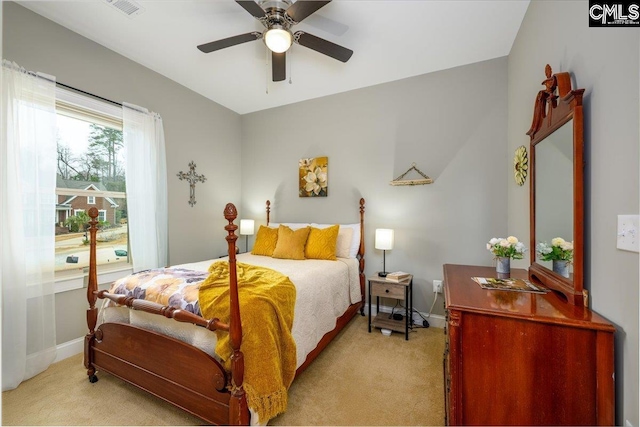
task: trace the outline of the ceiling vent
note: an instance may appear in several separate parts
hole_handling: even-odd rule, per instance
[[[140,14],[144,12],[144,8],[138,3],[132,0],[105,0],[106,3],[115,8],[129,17],[133,17]]]

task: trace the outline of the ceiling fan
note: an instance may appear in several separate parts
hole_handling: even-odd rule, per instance
[[[262,32],[255,31],[211,42],[197,46],[200,51],[207,53],[240,44],[256,40],[263,39],[267,47],[271,50],[272,60],[272,78],[273,82],[285,80],[286,76],[286,52],[294,42],[343,62],[347,62],[352,55],[353,51],[303,31],[291,32],[291,27],[297,24],[330,2],[331,0],[318,1],[308,0],[298,0],[294,3],[290,0],[260,0],[258,4],[252,0],[235,0],[238,4],[263,24],[266,29]]]

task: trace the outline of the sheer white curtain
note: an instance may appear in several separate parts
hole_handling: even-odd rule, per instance
[[[168,260],[168,219],[166,163],[164,134],[162,120],[160,116],[141,107],[125,103],[123,107],[123,139],[126,152],[126,178],[129,236],[134,272],[152,268],[166,267]]]
[[[54,241],[56,168],[55,83],[52,77],[30,73],[11,62],[3,60],[2,72],[0,169],[2,202],[0,224],[1,233],[2,345],[2,390],[14,389],[23,381],[45,370],[56,357],[54,282],[54,264],[55,258]]]

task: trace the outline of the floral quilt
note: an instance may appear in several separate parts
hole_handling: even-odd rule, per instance
[[[166,306],[171,306],[185,310],[201,316],[198,300],[199,285],[209,276],[208,272],[197,271],[180,268],[162,268],[142,271],[115,281],[109,292],[154,302]]]

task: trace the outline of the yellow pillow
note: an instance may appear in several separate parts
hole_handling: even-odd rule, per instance
[[[322,229],[311,227],[306,245],[304,254],[307,259],[336,260],[336,248],[340,225],[334,225],[330,227]]]
[[[290,228],[281,224],[278,229],[278,236],[276,246],[271,257],[276,258],[287,259],[304,260],[305,245],[309,234],[310,227],[305,227],[294,231]]]
[[[251,253],[255,255],[259,255],[272,256],[278,239],[278,229],[266,227],[261,225],[257,233],[255,243],[251,252]]]

